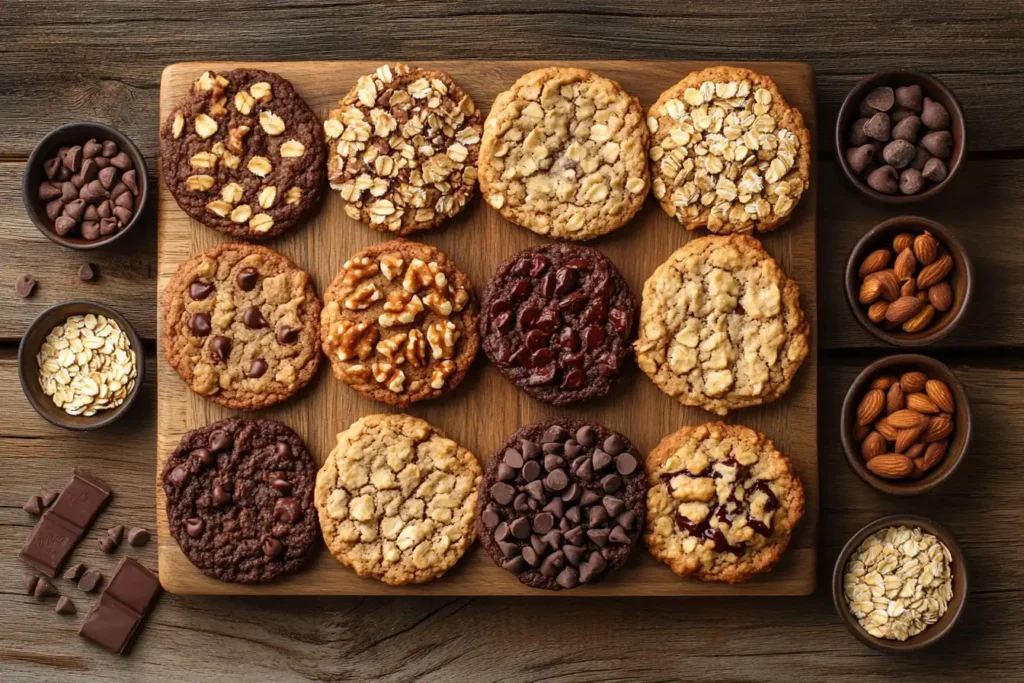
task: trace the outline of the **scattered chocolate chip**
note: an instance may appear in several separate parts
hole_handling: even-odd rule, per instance
[[[79,580],[78,587],[81,591],[88,593],[93,591],[99,586],[102,581],[103,576],[98,570],[90,569],[84,572]]]
[[[39,577],[34,589],[33,594],[36,599],[41,599],[47,597],[59,595],[59,592],[49,579],[46,577]]]
[[[22,576],[23,585],[27,595],[33,595],[37,584],[39,580],[39,577],[26,571]]]
[[[78,277],[83,282],[88,282],[93,281],[96,277],[96,271],[94,266],[90,263],[83,263],[78,270]]]
[[[22,507],[24,511],[34,516],[38,516],[41,515],[44,507],[40,496],[36,495],[31,497],[30,497]]]
[[[107,533],[108,537],[116,544],[120,544],[122,540],[124,531],[124,525],[116,525],[108,530]]]
[[[15,291],[20,298],[28,298],[34,292],[36,285],[36,280],[28,274],[19,276],[15,283]]]
[[[83,563],[76,563],[67,569],[63,575],[63,579],[74,582],[79,580],[86,568]]]
[[[71,615],[76,613],[76,608],[73,602],[67,596],[61,596],[58,600],[55,609],[55,613],[63,615]]]
[[[118,546],[118,545],[113,539],[108,536],[104,536],[99,539],[99,547],[104,553],[111,554],[115,552]]]

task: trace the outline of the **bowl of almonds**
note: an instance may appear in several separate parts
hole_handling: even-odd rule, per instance
[[[841,439],[850,467],[868,484],[881,491],[897,495],[916,495],[934,488],[952,475],[967,451],[971,434],[971,413],[967,395],[960,381],[945,364],[924,355],[902,354],[880,359],[863,370],[848,389],[841,413]]]
[[[920,347],[936,342],[951,333],[962,319],[971,297],[973,276],[972,264],[961,242],[949,228],[932,220],[915,216],[901,216],[884,221],[867,232],[855,245],[847,260],[844,281],[847,301],[852,313],[864,329],[879,339],[893,345]]]

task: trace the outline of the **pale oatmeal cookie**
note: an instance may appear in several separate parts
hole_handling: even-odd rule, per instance
[[[650,158],[654,177],[652,191],[664,210],[691,231],[704,225],[712,233],[744,233],[772,231],[787,221],[810,182],[810,135],[799,110],[788,105],[772,78],[743,68],[720,66],[694,72],[663,93],[649,111],[647,122],[651,133]]]
[[[509,220],[542,235],[560,239],[587,240],[620,228],[640,209],[651,183],[646,159],[648,134],[639,100],[625,92],[618,83],[584,69],[552,67],[533,71],[521,77],[510,89],[498,95],[485,124],[480,159],[480,188],[487,202]]]
[[[639,337],[635,344],[638,365],[665,393],[686,405],[698,406],[723,416],[730,410],[769,402],[784,394],[808,352],[809,325],[799,304],[799,290],[755,238],[743,235],[696,238],[672,254],[644,284]]]
[[[324,539],[332,555],[357,573],[394,585],[426,582],[438,578],[458,562],[475,537],[474,523],[481,469],[475,456],[425,421],[405,414],[382,414],[363,417],[337,436],[337,444],[318,473],[314,498]]]
[[[475,192],[483,117],[469,96],[443,72],[420,69],[401,64],[385,65],[362,77],[323,124],[329,147],[328,174],[332,188],[338,191],[345,202],[345,213],[376,230],[401,235],[435,227],[462,210]]]
[[[770,569],[788,546],[793,529],[803,515],[805,502],[802,483],[793,472],[789,459],[777,450],[767,437],[746,427],[719,423],[685,427],[664,438],[648,457],[646,463],[648,483],[646,542],[651,553],[681,576],[693,576],[706,581],[741,582]]]
[[[163,292],[163,351],[166,359],[193,391],[229,408],[244,410],[261,409],[288,398],[309,382],[316,372],[320,361],[317,329],[321,306],[307,274],[284,256],[268,248],[252,244],[223,243],[192,257],[181,265]]]
[[[351,257],[325,292],[320,332],[323,351],[331,361],[335,377],[370,398],[398,407],[422,400],[436,398],[459,385],[479,348],[476,299],[468,278],[443,253],[428,245],[397,239],[373,246]]]

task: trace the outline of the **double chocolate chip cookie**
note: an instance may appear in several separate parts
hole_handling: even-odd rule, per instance
[[[287,426],[274,420],[229,418],[186,433],[166,463],[162,476],[162,488],[167,500],[167,521],[171,533],[188,559],[206,575],[225,582],[247,583],[266,582],[300,568],[307,560],[319,533],[313,498],[316,465],[301,439]]]
[[[630,288],[613,263],[597,250],[585,246],[564,244],[535,247],[524,250],[501,265],[485,291],[480,322],[480,333],[485,353],[504,375],[534,399],[556,405],[605,396],[612,390],[632,355],[629,343],[636,316],[637,302]]]
[[[562,590],[593,582],[607,572],[625,564],[640,536],[646,509],[647,484],[638,450],[625,437],[600,425],[562,419],[523,427],[509,438],[492,459],[482,482],[477,519],[477,532],[485,549],[497,564],[516,575],[523,584],[537,588]]]

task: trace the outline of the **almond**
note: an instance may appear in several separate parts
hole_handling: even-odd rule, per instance
[[[881,297],[888,301],[893,301],[899,298],[900,288],[900,282],[895,273],[892,269],[887,269],[870,274],[864,281],[877,281],[881,286]]]
[[[921,264],[926,266],[932,263],[936,260],[938,253],[938,241],[928,232],[926,231],[914,238],[913,245],[913,252],[916,258]]]
[[[922,302],[915,297],[911,296],[905,296],[897,299],[889,306],[886,312],[886,320],[896,323],[902,323],[910,319],[915,316],[922,306]]]
[[[940,380],[928,380],[925,385],[925,391],[927,395],[942,412],[951,413],[955,412],[955,403],[951,392],[946,384]]]
[[[904,393],[899,383],[893,383],[889,388],[887,394],[885,411],[887,415],[902,409],[905,407],[905,402]]]
[[[910,409],[923,414],[936,414],[940,412],[939,408],[931,398],[925,393],[913,393],[906,396],[906,406]]]
[[[900,384],[905,393],[917,393],[925,390],[926,383],[928,379],[926,375],[922,372],[916,371],[912,371],[903,374],[900,379]]]
[[[877,323],[881,322],[884,318],[889,305],[889,303],[885,301],[876,301],[868,308],[867,316],[872,322]]]
[[[884,407],[885,401],[885,397],[883,393],[880,389],[873,389],[868,392],[861,401],[857,410],[857,423],[860,425],[867,425],[876,419],[881,413]]]
[[[926,448],[926,444],[919,442],[914,444],[907,449],[904,454],[908,457],[912,459],[916,459],[923,454]]]
[[[866,463],[867,468],[873,473],[881,477],[889,479],[898,479],[906,477],[914,471],[914,465],[912,460],[901,454],[884,454],[876,456]]]
[[[907,409],[903,409],[897,411],[886,417],[887,423],[897,430],[902,430],[912,428],[924,423],[927,418],[913,410]]]
[[[858,271],[859,277],[863,278],[870,274],[886,268],[888,266],[892,256],[891,252],[885,249],[879,249],[868,255],[862,263]]]
[[[913,251],[909,248],[901,251],[897,257],[894,266],[894,272],[898,279],[902,281],[913,278],[917,266],[917,262]]]
[[[917,295],[918,291],[917,290],[916,282],[911,276],[911,279],[907,279],[901,286],[900,291],[900,296],[913,296]]]
[[[865,462],[869,461],[874,457],[886,452],[887,445],[883,436],[876,431],[872,431],[864,440],[861,444],[861,453]]]
[[[913,247],[914,236],[910,233],[901,233],[896,236],[893,241],[893,248],[896,253],[900,253],[905,249]]]
[[[864,440],[872,430],[871,425],[857,425],[854,431],[855,441],[860,442]]]
[[[898,381],[895,377],[887,375],[883,375],[875,378],[870,385],[870,389],[880,389],[884,391],[888,389],[893,384]]]
[[[901,453],[907,450],[917,442],[925,428],[925,424],[923,422],[914,427],[898,430],[894,449],[897,453]]]
[[[914,471],[905,478],[915,480],[921,479],[926,473],[924,466],[924,461],[923,457],[912,458],[914,466]]]
[[[886,418],[876,421],[873,428],[889,442],[895,442],[899,432],[890,424]]]
[[[918,290],[915,296],[924,304],[928,303],[928,297],[927,290]],[[915,284],[916,287],[916,281]]]
[[[929,301],[936,310],[940,312],[944,312],[950,309],[953,303],[953,294],[949,282],[941,282],[932,286],[927,290]]]
[[[918,298],[922,305],[919,311],[912,317],[903,323],[902,329],[909,334],[915,334],[924,330],[930,325],[934,317],[935,309],[928,303],[927,303],[919,297]]]
[[[943,413],[931,418],[921,437],[924,442],[930,443],[940,441],[951,435],[953,431],[953,422],[950,415]]]
[[[935,466],[946,454],[948,447],[948,440],[942,440],[928,445],[922,457],[923,465],[926,470]]]
[[[861,285],[859,292],[858,299],[861,304],[870,304],[876,301],[881,294],[882,288],[881,284],[875,280],[866,280]]]
[[[917,277],[917,285],[919,289],[923,290],[927,289],[943,280],[950,272],[953,266],[952,257],[947,254],[921,269]]]

